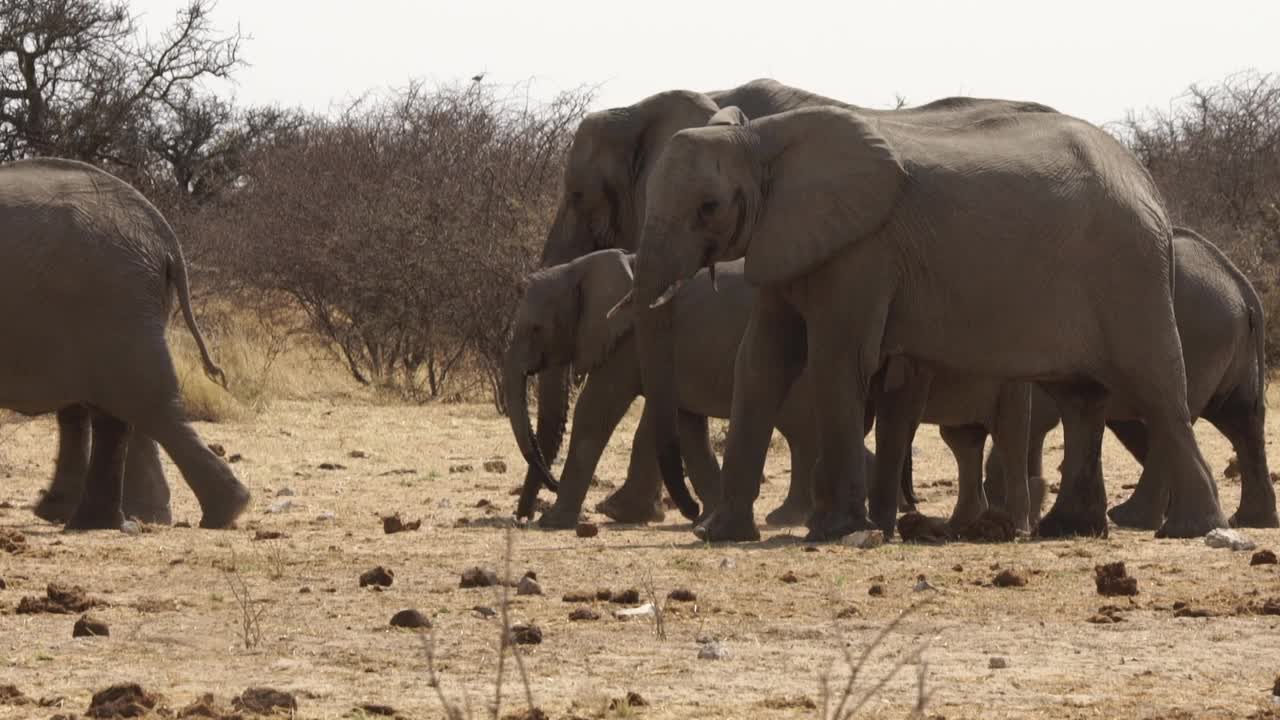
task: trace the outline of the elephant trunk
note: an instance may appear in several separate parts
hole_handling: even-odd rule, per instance
[[[685,483],[677,429],[679,404],[676,390],[675,343],[674,323],[675,302],[665,302],[650,308],[672,285],[675,279],[647,269],[663,260],[649,257],[647,263],[638,261],[636,287],[637,316],[636,333],[646,405],[652,409],[657,457],[664,484],[681,513],[690,520],[696,520],[701,510]]]
[[[528,470],[519,498],[516,515],[522,518],[531,517],[539,489],[544,484],[553,490],[557,487],[540,447],[535,441],[528,413],[527,376],[516,353],[509,351],[504,363],[503,388],[509,421],[521,453],[528,465]]]

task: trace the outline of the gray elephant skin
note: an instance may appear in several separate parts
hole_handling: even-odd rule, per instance
[[[202,506],[201,527],[229,527],[249,502],[249,494],[230,469],[203,444],[184,418],[174,368],[164,336],[175,290],[185,319],[201,351],[208,372],[218,375],[191,314],[185,262],[175,234],[159,212],[135,189],[111,175],[86,164],[68,160],[40,159],[14,162],[0,167],[0,217],[5,229],[0,245],[0,307],[9,309],[0,320],[0,336],[11,350],[0,355],[0,406],[30,415],[60,411],[60,428],[83,427],[85,410],[93,436],[84,474],[84,490],[66,526],[73,529],[117,528],[121,525],[124,473],[130,438],[138,434],[158,441],[177,465]],[[79,457],[85,447],[84,432],[72,438],[63,433],[59,458]],[[137,445],[139,465],[159,464],[146,440]]]
[[[800,107],[837,106],[852,108],[871,115],[901,117],[908,120],[953,122],[955,118],[995,112],[1052,112],[1051,108],[1036,103],[950,98],[916,108],[889,111],[864,109],[762,78],[733,89],[702,94],[686,91],[660,93],[629,106],[589,114],[577,130],[569,153],[561,202],[546,241],[542,258],[544,266],[564,262],[600,248],[635,249],[639,237],[645,202],[645,182],[672,133],[704,124],[723,104],[741,107],[753,116],[763,116]],[[675,376],[666,358],[644,359],[649,403],[659,402],[656,435],[667,452],[663,453],[664,479],[669,488],[681,482],[677,434],[678,416],[671,383],[664,379]],[[545,458],[555,458],[567,417],[569,369],[554,366],[538,374],[538,447]],[[897,463],[908,476],[910,457]],[[892,472],[890,465],[879,472]],[[787,513],[805,512],[789,508]],[[656,386],[666,381],[665,389]]]
[[[645,308],[660,307],[672,288],[711,262],[746,257],[745,278],[761,289],[738,354],[728,443],[722,476],[726,494],[717,508],[695,531],[703,540],[745,540],[759,537],[752,514],[771,421],[797,374],[806,367],[822,390],[817,399],[821,467],[815,478],[815,510],[808,522],[809,538],[824,541],[870,525],[870,518],[892,517],[896,491],[878,482],[869,489],[859,451],[847,438],[861,436],[871,379],[891,356],[903,356],[930,370],[1041,383],[1056,399],[1063,416],[1067,452],[1062,490],[1037,529],[1041,536],[1101,535],[1107,532],[1106,497],[1099,468],[1106,399],[1114,393],[1139,410],[1149,434],[1148,470],[1168,478],[1170,503],[1159,536],[1193,537],[1227,524],[1191,427],[1182,354],[1174,318],[1172,231],[1157,188],[1138,161],[1113,138],[1086,122],[1053,112],[998,113],[947,125],[906,122],[823,106],[749,120],[735,108],[720,112],[705,126],[673,135],[649,176],[645,220],[636,269],[636,300]],[[641,352],[655,339],[644,320],[637,322]]]
[[[1229,520],[1231,526],[1272,528],[1280,526],[1265,450],[1266,373],[1265,344],[1265,317],[1260,299],[1249,281],[1213,243],[1192,230],[1174,227],[1174,306],[1187,376],[1188,401],[1193,419],[1204,418],[1229,440],[1238,458],[1242,489],[1239,507]],[[1154,529],[1162,522],[1169,495],[1160,478],[1144,469],[1132,497],[1107,511],[1113,522],[1120,526]],[[1149,444],[1146,429],[1135,406],[1113,398],[1106,409],[1107,426],[1139,463],[1145,463]],[[1033,476],[1040,476],[1044,438],[1060,421],[1058,407],[1048,393],[1033,389],[1028,471]],[[987,496],[994,503],[1002,503],[1004,483],[1000,465],[992,455],[987,464]]]

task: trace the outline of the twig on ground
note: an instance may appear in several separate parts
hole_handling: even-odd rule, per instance
[[[925,692],[925,675],[927,668],[921,657],[929,644],[922,644],[901,657],[884,676],[861,693],[857,692],[857,682],[873,653],[884,644],[887,637],[903,623],[905,619],[921,607],[931,603],[932,598],[906,608],[877,634],[856,659],[846,645],[841,647],[842,656],[850,675],[835,700],[834,711],[831,707],[833,700],[830,684],[830,678],[836,662],[819,678],[821,705],[821,716],[823,720],[850,720],[896,676],[901,669],[911,664],[919,664],[918,693],[915,707],[912,712],[913,717],[922,717],[928,698]]]

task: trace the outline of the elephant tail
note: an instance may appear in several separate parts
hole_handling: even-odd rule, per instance
[[[167,269],[168,279],[175,289],[185,322],[194,339],[200,353],[204,370],[207,376],[224,389],[228,389],[227,375],[213,360],[197,324],[192,310],[189,284],[186,263],[179,244],[174,242]]]

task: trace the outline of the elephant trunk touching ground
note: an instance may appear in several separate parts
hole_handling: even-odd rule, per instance
[[[539,443],[535,440],[528,413],[527,374],[522,357],[513,344],[504,360],[503,389],[509,421],[521,453],[528,465],[528,471],[520,494],[517,510],[517,517],[531,517],[538,491],[543,484],[554,491],[557,486]]]

